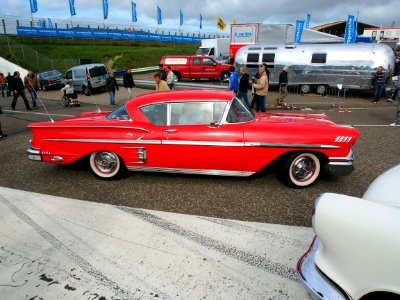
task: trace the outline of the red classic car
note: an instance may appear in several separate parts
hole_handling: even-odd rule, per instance
[[[324,167],[336,175],[347,175],[353,171],[353,156],[351,148],[359,136],[359,132],[352,127],[337,125],[324,115],[318,114],[265,113],[253,115],[232,92],[225,91],[177,91],[145,94],[127,102],[112,112],[92,112],[55,122],[44,122],[28,124],[28,129],[33,132],[32,146],[27,150],[28,158],[34,161],[42,161],[59,164],[68,164],[82,158],[87,159],[94,174],[103,179],[119,177],[126,169],[133,171],[147,171],[236,176],[250,176],[274,162],[278,171],[278,177],[289,186],[300,188],[308,186],[315,182]]]

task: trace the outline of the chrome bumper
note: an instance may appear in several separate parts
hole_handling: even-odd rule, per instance
[[[342,294],[342,292],[323,274],[319,271],[315,264],[314,257],[315,253],[318,248],[320,241],[318,237],[316,237],[307,253],[303,255],[300,259],[297,264],[297,271],[301,282],[313,300],[330,300],[332,299],[337,300],[347,300],[348,298]]]
[[[42,156],[41,158],[40,150],[32,149],[33,148],[28,148],[26,151],[27,156],[28,154],[28,159],[32,160],[33,161],[42,161]]]
[[[329,158],[329,162],[326,166],[326,169],[332,174],[338,176],[343,176],[351,174],[354,170],[353,162],[354,158],[353,152],[350,148],[350,150],[349,154],[345,157],[333,157]]]

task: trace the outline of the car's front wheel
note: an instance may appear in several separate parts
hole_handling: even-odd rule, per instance
[[[114,179],[121,176],[124,167],[123,163],[117,154],[113,152],[107,151],[98,151],[100,152],[95,152],[91,154],[90,159],[90,166],[92,171],[94,175],[102,179]]]
[[[321,169],[321,164],[319,158],[315,154],[309,153],[300,153],[296,152],[298,153],[293,153],[287,157],[283,165],[283,167],[279,172],[279,176],[282,181],[286,184],[291,187],[298,188],[304,188],[312,185],[317,179],[320,173]]]

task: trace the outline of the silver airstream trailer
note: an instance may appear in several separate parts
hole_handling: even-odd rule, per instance
[[[314,92],[324,94],[328,87],[332,87],[341,84],[347,89],[371,89],[371,76],[379,65],[383,67],[389,81],[394,68],[395,55],[393,51],[389,46],[381,44],[358,44],[311,44],[289,45],[276,45],[258,44],[245,46],[239,49],[235,58],[235,67],[246,66],[249,74],[251,75],[256,73],[259,65],[266,63],[270,72],[270,84],[278,85],[279,75],[285,65],[289,66],[290,70],[289,75],[289,85],[299,85],[303,93],[311,92],[312,87],[316,89]]]

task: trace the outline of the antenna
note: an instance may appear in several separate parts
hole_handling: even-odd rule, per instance
[[[36,97],[40,102],[43,107],[44,107],[45,111],[51,122],[55,122],[54,121],[48,111],[42,100],[37,93],[35,89],[33,89],[34,93],[35,93]]]

